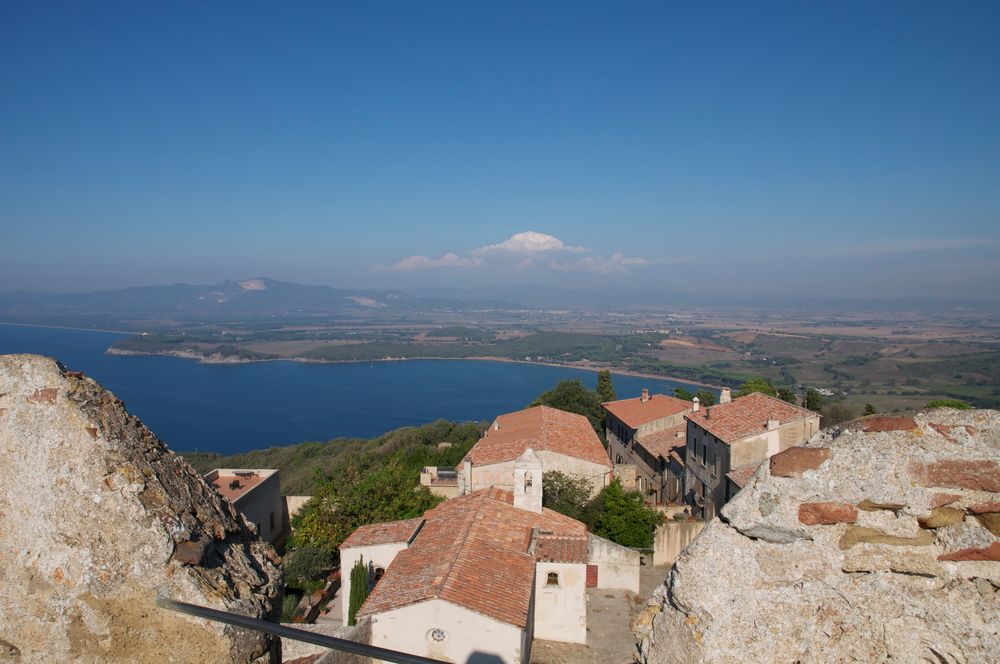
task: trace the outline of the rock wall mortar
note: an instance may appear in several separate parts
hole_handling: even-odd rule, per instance
[[[996,662],[1000,651],[1000,467],[1000,412],[938,409],[903,417],[870,417],[818,433],[802,448],[786,450],[761,466],[748,484],[683,552],[632,628],[638,639],[635,659],[645,664],[708,662],[867,662],[888,661],[949,663]]]

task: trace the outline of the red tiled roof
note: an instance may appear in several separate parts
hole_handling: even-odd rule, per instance
[[[725,475],[732,481],[738,486],[741,488],[745,487],[761,464],[762,463],[752,463],[734,469]]]
[[[637,442],[644,448],[652,454],[667,459],[672,451],[686,446],[686,440],[687,422],[683,420],[682,424],[659,431],[637,437]]]
[[[690,411],[693,406],[692,402],[660,394],[654,394],[644,403],[640,397],[603,403],[602,407],[614,415],[632,429],[636,429],[640,426],[659,419]]]
[[[540,514],[513,507],[513,494],[498,488],[489,488],[449,500],[425,513],[425,523],[409,547],[398,554],[359,611],[359,616],[377,614],[432,599],[441,599],[519,627],[526,627],[530,608],[535,570],[535,557],[528,552],[533,528],[538,528],[554,541],[564,538],[580,540],[586,551],[586,527],[580,522],[547,509]],[[542,548],[560,547],[559,555],[575,554],[570,543],[554,544],[545,543]]]
[[[695,423],[725,443],[730,444],[741,439],[767,431],[767,420],[776,419],[783,425],[793,421],[798,421],[818,414],[762,393],[756,392],[735,399],[728,403],[711,406],[685,416],[686,419]],[[709,417],[707,410],[712,411]]]
[[[600,440],[586,417],[546,406],[538,406],[498,416],[488,431],[467,454],[464,460],[470,460],[477,465],[486,465],[516,460],[529,446],[536,452],[545,450],[588,461],[610,468],[612,465]]]
[[[341,544],[341,548],[346,548],[364,546],[371,546],[384,544],[408,542],[424,520],[422,517],[412,519],[372,524],[359,527]]]
[[[552,535],[545,533],[541,533],[536,537],[534,553],[535,560],[541,562],[580,563],[586,563],[588,558],[588,541],[585,537]]]

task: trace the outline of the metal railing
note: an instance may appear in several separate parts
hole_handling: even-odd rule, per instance
[[[333,637],[233,613],[173,600],[161,595],[156,597],[156,603],[159,607],[197,617],[269,634],[275,636],[304,642],[330,649],[337,650],[396,664],[440,664],[439,660]]]

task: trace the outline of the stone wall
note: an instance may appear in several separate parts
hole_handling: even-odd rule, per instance
[[[1000,652],[1000,412],[937,409],[910,416],[865,418],[818,434],[803,447],[792,447],[772,457],[682,554],[633,627],[638,638],[637,660],[649,664],[744,661],[793,662],[897,661],[902,662],[989,662]]]
[[[654,545],[653,566],[667,566],[672,565],[679,555],[696,537],[707,525],[704,521],[678,521],[668,520],[658,527],[654,535]]]
[[[277,661],[279,642],[261,634],[182,615],[155,606],[157,592],[176,600],[265,619],[277,617],[283,584],[276,554],[247,525],[235,509],[123,407],[123,403],[93,381],[38,355],[0,355],[0,543],[0,640],[8,652],[0,660],[20,662],[254,662]]]

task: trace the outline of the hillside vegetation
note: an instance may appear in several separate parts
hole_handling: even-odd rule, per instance
[[[404,427],[371,439],[339,438],[323,442],[309,442],[230,455],[201,452],[181,452],[181,456],[199,472],[206,473],[214,468],[276,468],[280,470],[281,489],[282,495],[313,495],[328,478],[343,477],[350,463],[363,468],[375,467],[392,460],[402,465],[413,478],[417,478],[422,467],[426,465],[455,466],[476,441],[488,425],[484,423],[457,423],[444,420],[438,420],[432,423],[417,427]],[[451,447],[437,447],[441,443],[450,443]]]

